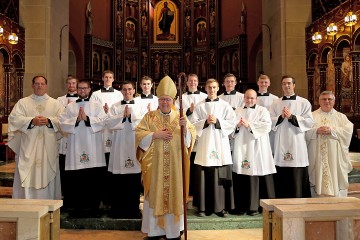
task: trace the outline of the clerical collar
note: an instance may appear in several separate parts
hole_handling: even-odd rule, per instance
[[[269,92],[261,93],[259,92],[257,93],[259,97],[264,96],[268,96],[271,94]]]
[[[160,109],[160,113],[163,115],[169,116],[171,113],[171,109],[170,112],[166,113],[163,113]]]
[[[195,94],[200,94],[200,91],[198,90],[193,92],[188,91],[187,93],[188,95]]]
[[[153,99],[153,94],[149,93],[151,94],[146,95],[143,93],[141,93],[141,99]]]
[[[89,101],[89,98],[82,99],[80,98],[76,100],[76,104],[77,103],[85,101]]]
[[[236,90],[233,90],[229,92],[224,92],[224,95],[235,95],[236,94]]]
[[[205,101],[206,102],[212,102],[219,101],[219,98],[213,99],[206,98]]]
[[[50,97],[45,93],[45,94],[41,96],[35,95],[37,94],[32,94],[32,96],[31,97],[36,100],[44,100]]]
[[[134,104],[134,100],[126,101],[127,100],[122,100],[121,103],[122,105],[127,104]]]
[[[114,92],[114,88],[113,87],[109,87],[105,88],[107,87],[102,87],[101,90],[101,92]]]
[[[78,97],[78,94],[75,93],[73,94],[68,93],[66,96],[67,98],[70,97]]]
[[[282,100],[296,100],[296,95],[294,94],[295,95],[287,96],[283,96]]]
[[[257,104],[254,105],[250,107],[244,106],[244,109],[248,108],[255,109],[256,105]]]

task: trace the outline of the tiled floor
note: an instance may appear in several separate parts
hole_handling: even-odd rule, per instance
[[[75,230],[61,229],[60,236],[60,240],[142,240],[147,236],[139,231],[125,231],[91,230]],[[227,230],[200,230],[188,231],[187,239],[190,240],[255,240],[262,240],[262,228],[259,229],[249,229]],[[182,239],[185,239],[183,235]]]

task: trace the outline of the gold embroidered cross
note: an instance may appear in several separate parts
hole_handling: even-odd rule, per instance
[[[326,117],[322,119],[321,122],[323,126],[327,126],[329,122],[329,121]]]
[[[44,107],[40,104],[36,106],[36,109],[39,113],[40,114],[44,111]]]

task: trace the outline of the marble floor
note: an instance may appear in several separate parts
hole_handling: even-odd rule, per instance
[[[139,231],[120,231],[98,230],[79,230],[61,229],[60,234],[60,240],[120,240],[142,240],[147,236]],[[187,239],[190,240],[255,240],[262,240],[262,228],[257,229],[247,229],[225,230],[192,230],[188,231]],[[183,235],[182,239],[185,239]]]

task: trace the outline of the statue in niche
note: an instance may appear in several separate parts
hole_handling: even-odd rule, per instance
[[[226,55],[223,55],[222,60],[222,72],[225,73],[229,72],[229,58],[228,54],[224,54]]]
[[[200,75],[201,71],[200,73],[201,63],[201,58],[200,56],[196,56],[195,65],[195,71],[198,76],[200,76]]]
[[[142,34],[144,37],[147,36],[148,29],[147,18],[147,17],[144,13],[141,17],[142,29]]]
[[[212,9],[210,15],[210,28],[213,29],[215,28],[215,13],[214,9]]]
[[[197,42],[200,43],[205,42],[206,40],[206,27],[205,22],[201,22],[198,24],[197,35]]]
[[[242,2],[242,6],[240,20],[241,29],[242,33],[246,33],[246,24],[247,12],[244,2]]]
[[[178,74],[178,68],[179,62],[178,57],[174,57],[172,61],[172,75],[175,76]]]
[[[342,107],[344,112],[353,112],[352,106],[353,88],[353,82],[352,65],[352,61],[350,56],[348,52],[344,54],[344,62],[342,63],[341,70],[341,94],[342,102],[341,100]]]
[[[125,62],[125,77],[128,79],[130,79],[131,75],[131,63],[130,59],[126,59]]]
[[[111,69],[109,68],[110,66],[109,60],[110,62],[109,57],[108,55],[104,55],[103,58],[103,71]]]
[[[142,55],[142,64],[141,66],[143,70],[143,72],[145,72],[147,68],[148,64],[148,55],[145,50],[144,52],[143,50]]]
[[[202,79],[206,79],[207,75],[207,61],[205,57],[204,57],[202,61],[201,67]]]
[[[232,60],[232,68],[234,72],[239,72],[239,62],[240,64],[239,58],[239,54],[237,51],[233,53]]]
[[[185,18],[185,24],[186,32],[186,36],[190,36],[191,30],[191,16],[189,15],[188,14]]]
[[[100,61],[98,53],[94,52],[93,55],[93,71],[95,72],[100,71],[100,66],[99,61]]]
[[[211,49],[210,52],[210,61],[211,65],[215,65],[216,63],[215,53],[215,49]]]
[[[135,26],[131,21],[127,21],[126,25],[125,34],[125,41],[131,44],[135,44]]]
[[[190,51],[187,51],[185,54],[185,68],[186,72],[190,72],[191,62],[191,55]]]
[[[318,99],[320,95],[321,88],[320,81],[320,75],[319,58],[317,54],[314,61],[314,73],[313,77],[314,89],[314,105],[319,105],[319,103]]]
[[[121,64],[121,51],[122,50],[118,49],[116,51],[116,62],[119,67]]]
[[[93,27],[92,14],[92,9],[90,1],[89,1],[87,5],[86,11],[85,15],[86,13],[86,34],[92,34]]]
[[[136,79],[137,75],[137,61],[135,57],[132,61],[131,68],[131,77],[132,79]]]
[[[163,73],[167,75],[169,74],[169,57],[166,55],[163,61]]]
[[[116,25],[119,30],[121,28],[122,18],[122,12],[118,10],[117,13],[117,21]]]
[[[334,51],[330,50],[327,55],[327,63],[328,65],[326,69],[326,88],[328,91],[332,91],[335,96],[335,69],[333,61],[333,52]]]
[[[154,73],[155,79],[158,79],[160,76],[160,58],[158,54],[157,53],[154,59]]]

